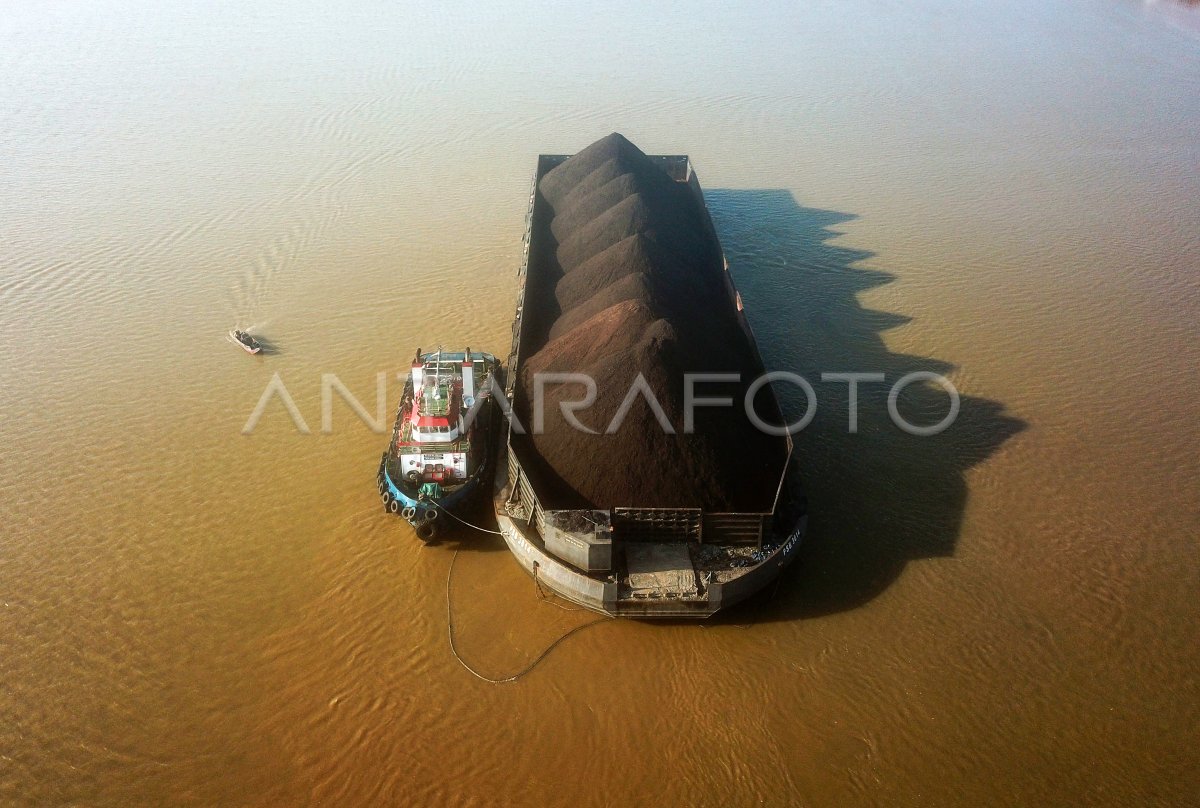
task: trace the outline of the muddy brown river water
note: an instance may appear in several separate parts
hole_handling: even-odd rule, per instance
[[[1200,337],[1200,31],[1194,6],[1125,2],[886,3],[550,6],[535,4],[271,3],[111,3],[6,5],[0,20],[0,804],[11,805],[913,805],[1187,804],[1199,793]],[[414,347],[445,343],[507,353],[529,180],[538,152],[567,153],[617,129],[650,152],[691,154],[768,367],[804,374],[819,392],[818,414],[796,441],[813,513],[807,545],[776,591],[708,625],[607,622],[574,635],[523,680],[498,687],[475,680],[447,648],[446,570],[460,545],[450,600],[463,658],[494,677],[515,671],[588,616],[546,604],[493,535],[427,548],[379,507],[372,478],[385,441],[337,399],[322,430],[321,376],[333,373],[373,411],[377,374],[386,373],[389,414]],[[890,381],[917,369],[946,374],[963,393],[960,418],[940,436],[919,439],[891,426],[885,385],[863,385],[857,434],[847,433],[846,385],[818,382],[821,372],[882,372]],[[311,430],[302,435],[276,401],[248,436],[242,427],[276,372]],[[224,341],[234,324],[254,325],[273,350],[251,358]],[[940,418],[943,397],[908,400],[913,420]]]

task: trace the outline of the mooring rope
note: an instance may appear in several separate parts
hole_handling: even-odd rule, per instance
[[[547,595],[541,586],[539,578],[539,565],[535,560],[533,577],[535,585],[535,593],[537,598],[543,602],[556,607],[565,611],[586,611],[584,608],[565,606],[555,601],[554,595]]]
[[[484,528],[466,521],[442,506],[434,500],[427,500],[441,511],[447,514],[461,523],[478,531],[495,535],[503,535],[502,531]]]
[[[608,615],[603,615],[592,621],[574,627],[556,639],[525,667],[513,675],[503,678],[491,678],[476,670],[463,660],[456,647],[454,635],[454,624],[452,614],[451,586],[453,573],[459,550],[456,549],[449,566],[446,584],[446,599],[448,635],[451,652],[455,658],[464,668],[478,679],[493,684],[500,684],[514,682],[529,673],[557,647],[571,636],[585,629],[614,618]]]

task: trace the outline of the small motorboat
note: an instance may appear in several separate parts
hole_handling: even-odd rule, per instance
[[[259,354],[262,350],[262,345],[252,336],[248,332],[238,329],[234,329],[228,335],[246,351],[251,354]]]

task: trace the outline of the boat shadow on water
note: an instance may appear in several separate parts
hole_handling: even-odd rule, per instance
[[[258,355],[261,356],[273,356],[280,355],[282,351],[277,344],[273,342],[269,339],[259,334],[254,334],[254,338],[262,348]]]
[[[498,533],[498,526],[490,497],[493,482],[489,481],[485,489],[488,495],[479,497],[466,505],[454,516],[443,513],[439,519],[439,535],[426,546],[432,550],[444,550],[475,554],[486,554],[503,551],[507,552],[507,545]],[[420,542],[414,534],[413,541]]]
[[[853,214],[802,207],[787,189],[733,190],[715,189],[705,194],[767,368],[798,373],[811,383],[819,401],[814,420],[796,436],[796,457],[810,505],[809,531],[800,554],[780,582],[719,621],[788,620],[845,611],[869,602],[898,578],[908,561],[954,555],[969,492],[964,473],[992,455],[1005,441],[1028,426],[998,402],[962,394],[958,418],[940,434],[924,437],[908,434],[891,422],[887,394],[897,379],[916,370],[949,375],[955,367],[945,360],[890,352],[881,333],[911,321],[908,317],[864,308],[857,295],[895,280],[890,273],[857,265],[876,254],[831,243],[840,233],[833,227],[856,218]],[[949,410],[949,397],[940,387],[909,384],[899,399],[899,412],[915,424],[937,423]],[[848,432],[848,383],[821,382],[821,372],[884,372],[884,383],[858,383],[858,434]],[[804,393],[785,383],[778,388],[785,415],[792,421],[805,411]]]

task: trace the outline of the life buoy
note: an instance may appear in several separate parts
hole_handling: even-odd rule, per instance
[[[398,501],[393,500],[387,506],[390,513],[395,514],[400,511],[400,507]]]

